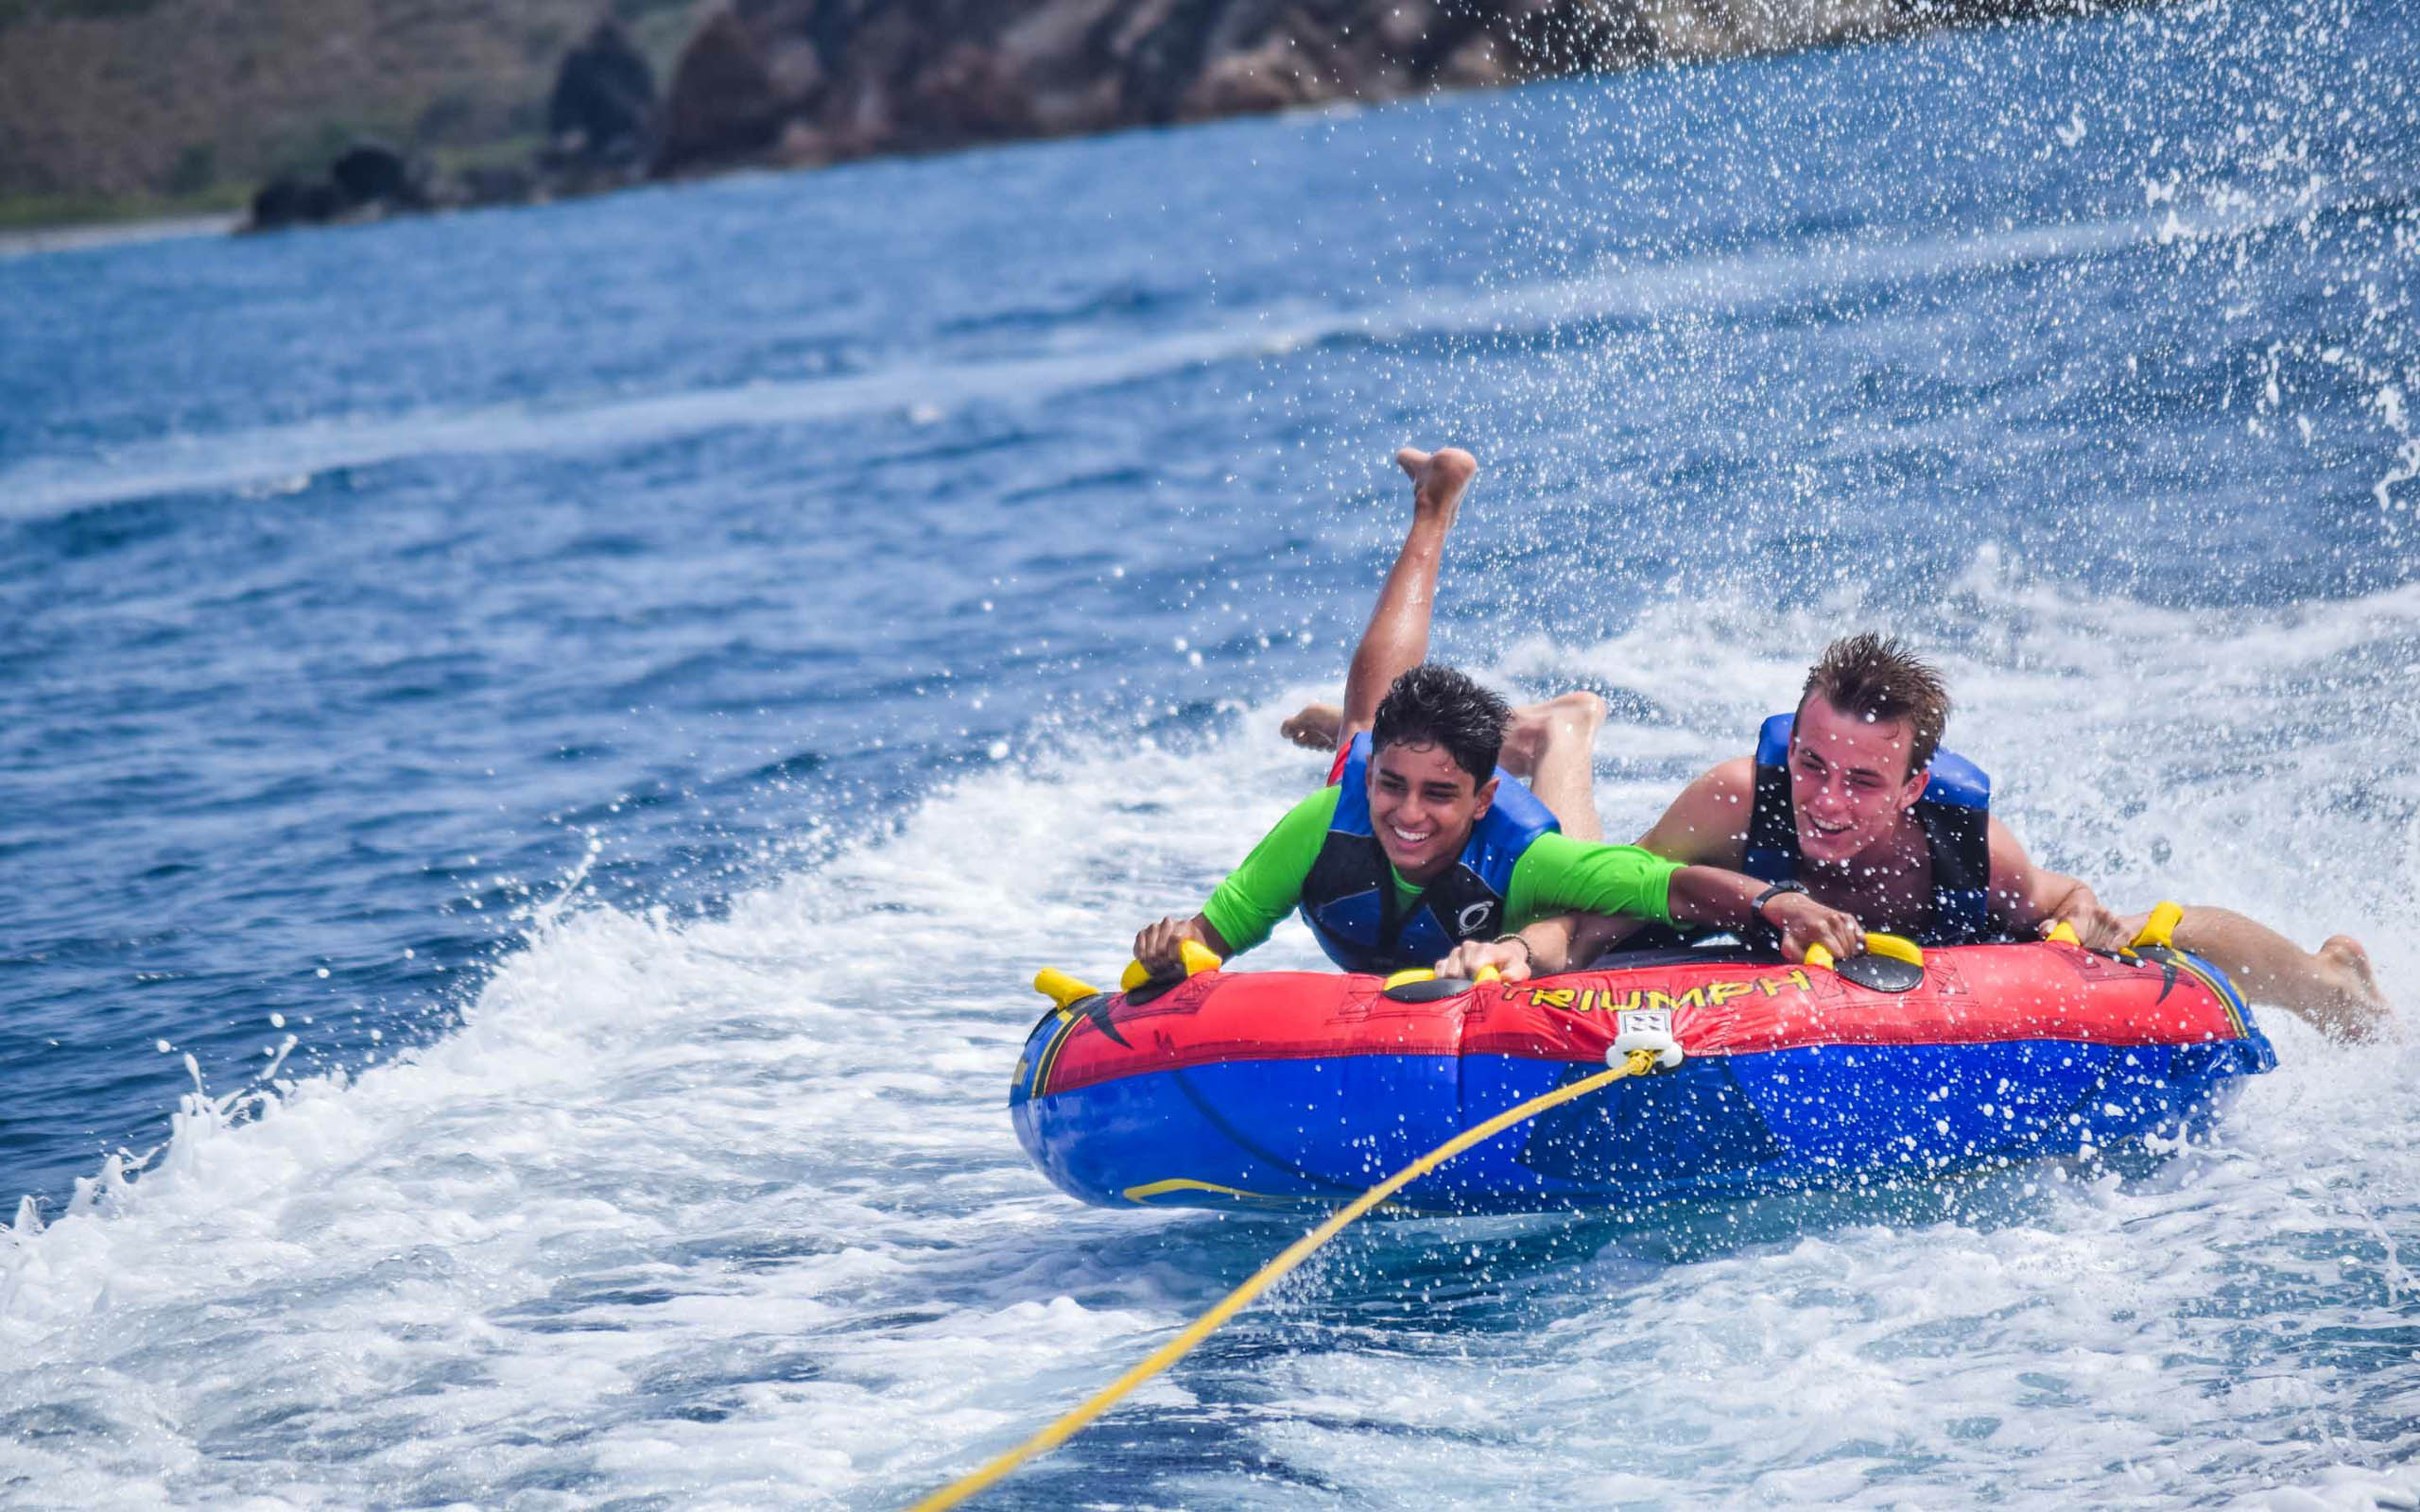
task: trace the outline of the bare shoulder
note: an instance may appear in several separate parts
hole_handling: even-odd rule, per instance
[[[1692,781],[1638,843],[1644,848],[1661,855],[1688,864],[1737,868],[1744,859],[1754,794],[1754,759],[1743,757],[1722,762]]]
[[[2039,869],[2014,833],[1995,816],[1987,823],[1988,868],[1987,895],[1993,918],[2014,929],[2026,930],[2046,915],[2046,895],[2060,879]]]
[[[1988,907],[1994,919],[2019,933],[2028,932],[2053,914],[2061,897],[2078,885],[2073,880],[2040,868],[2009,828],[1996,816],[1988,821],[1989,879],[1987,885]]]
[[[2022,893],[2030,887],[2034,868],[2031,857],[2012,831],[1996,816],[1988,818],[1986,831],[1989,855],[1990,885],[1994,892]]]
[[[1745,808],[1754,802],[1756,769],[1753,757],[1741,756],[1721,763],[1711,768],[1691,783],[1683,796],[1701,795]]]

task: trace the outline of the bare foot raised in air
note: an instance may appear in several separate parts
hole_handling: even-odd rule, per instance
[[[1414,484],[1414,517],[1394,576],[1401,576],[1409,564],[1414,580],[1398,590],[1392,578],[1363,639],[1363,649],[1376,648],[1380,664],[1372,667],[1373,690],[1380,694],[1401,670],[1426,658],[1428,617],[1436,563],[1478,465],[1469,452],[1447,446],[1431,453],[1407,446],[1396,453],[1395,461]],[[1346,717],[1344,709],[1324,702],[1309,704],[1281,723],[1281,734],[1289,742],[1308,749],[1331,751],[1339,747]],[[1361,716],[1366,720],[1374,707],[1374,696]],[[1348,703],[1354,690],[1348,676]]]
[[[1395,455],[1397,463],[1415,484],[1414,515],[1416,523],[1432,523],[1443,528],[1451,528],[1462,498],[1478,467],[1471,453],[1449,446],[1429,454],[1406,446]]]
[[[1325,703],[1310,703],[1281,723],[1281,735],[1293,744],[1311,750],[1332,751],[1338,747],[1343,711],[1336,705]]]
[[[1429,454],[1409,446],[1396,453],[1396,462],[1414,483],[1413,517],[1347,668],[1342,710],[1332,744],[1370,729],[1380,702],[1400,675],[1426,661],[1431,613],[1442,558],[1462,498],[1478,467],[1468,452],[1447,446]]]
[[[2349,1040],[2371,1039],[2392,1016],[2392,1010],[2380,988],[2366,950],[2350,936],[2337,935],[2325,941],[2315,955],[2334,988],[2337,1001],[2324,1026]]]
[[[1526,780],[1535,773],[1542,759],[1561,742],[1571,742],[1582,753],[1592,751],[1597,734],[1608,715],[1604,700],[1593,693],[1574,691],[1542,702],[1515,708],[1507,730],[1500,760],[1506,769]]]

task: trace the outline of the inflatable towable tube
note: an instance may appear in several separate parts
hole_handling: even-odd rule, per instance
[[[1406,1188],[1396,1211],[1485,1212],[1715,1197],[1927,1177],[2200,1131],[2230,1083],[2273,1068],[2275,1057],[2224,975],[2198,957],[2160,947],[2112,958],[2064,942],[1939,948],[1895,977],[1754,960],[1731,951],[1615,957],[1617,968],[1476,988],[1423,1002],[1369,975],[1208,971],[1162,991],[1074,998],[1045,1015],[1028,1040],[1010,1099],[1020,1143],[1055,1185],[1092,1204],[1325,1208],[1350,1198],[1464,1128],[1602,1066],[1622,1028],[1668,1024],[1686,1055],[1678,1068],[1594,1092],[1495,1138]]]

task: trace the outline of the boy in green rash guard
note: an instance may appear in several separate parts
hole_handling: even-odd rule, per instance
[[[1498,936],[1567,910],[1623,913],[1685,923],[1772,929],[1791,960],[1819,941],[1842,956],[1862,949],[1862,933],[1852,917],[1720,868],[1677,866],[1633,847],[1611,847],[1561,833],[1548,806],[1495,766],[1511,730],[1530,739],[1527,759],[1546,788],[1565,725],[1587,726],[1578,750],[1579,791],[1587,791],[1587,741],[1601,714],[1566,697],[1516,713],[1460,672],[1420,662],[1443,537],[1477,464],[1452,449],[1430,455],[1408,450],[1397,460],[1416,482],[1414,524],[1350,668],[1339,761],[1330,784],[1295,806],[1192,919],[1165,919],[1138,934],[1133,954],[1157,977],[1180,973],[1182,942],[1191,938],[1224,957],[1260,942],[1283,915],[1299,905],[1330,956],[1348,970],[1383,972],[1439,961],[1463,942]]]

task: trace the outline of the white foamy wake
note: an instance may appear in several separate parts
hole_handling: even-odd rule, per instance
[[[351,1081],[304,1080],[237,1127],[194,1104],[162,1169],[43,1228],[24,1221],[0,1246],[0,1498],[29,1504],[569,1504],[653,1497],[677,1505],[890,1504],[1047,1419],[1224,1291],[1285,1238],[1286,1227],[1078,1208],[1026,1167],[1004,1113],[1005,1080],[1036,1005],[1021,985],[1043,963],[1107,973],[1136,922],[1189,906],[1317,771],[1270,734],[1279,698],[1197,755],[1091,739],[1032,768],[994,768],[925,801],[898,834],[746,897],[717,919],[579,911],[535,932],[449,1039]],[[1165,1504],[1593,1504],[1611,1500],[2165,1504],[2189,1498],[2355,1506],[2420,1491],[2397,1459],[2420,1388],[2409,1332],[2420,1253],[2420,1162],[2408,1133],[2411,1041],[2344,1051],[2273,1013],[2283,1068],[2248,1088],[2216,1142],[2145,1176],[2030,1171],[1968,1211],[1716,1211],[1688,1238],[1653,1227],[1403,1225],[1357,1241],[1011,1491],[1004,1505],[1098,1498]],[[2353,926],[2408,999],[2420,951],[2404,902],[2416,879],[2411,687],[2420,592],[2252,618],[2056,598],[1987,557],[1942,610],[1962,747],[1994,770],[2018,832],[2134,904],[2166,893],[2244,907],[2305,938]],[[1603,646],[1519,645],[1496,666],[1523,683],[1587,675],[1634,690],[1671,717],[1608,730],[1599,788],[1612,833],[1636,829],[1684,772],[1741,748],[1756,714],[1785,702],[1808,647],[1859,614],[1847,603],[1781,621],[1677,605]],[[1294,925],[1253,966],[1312,959]]]

